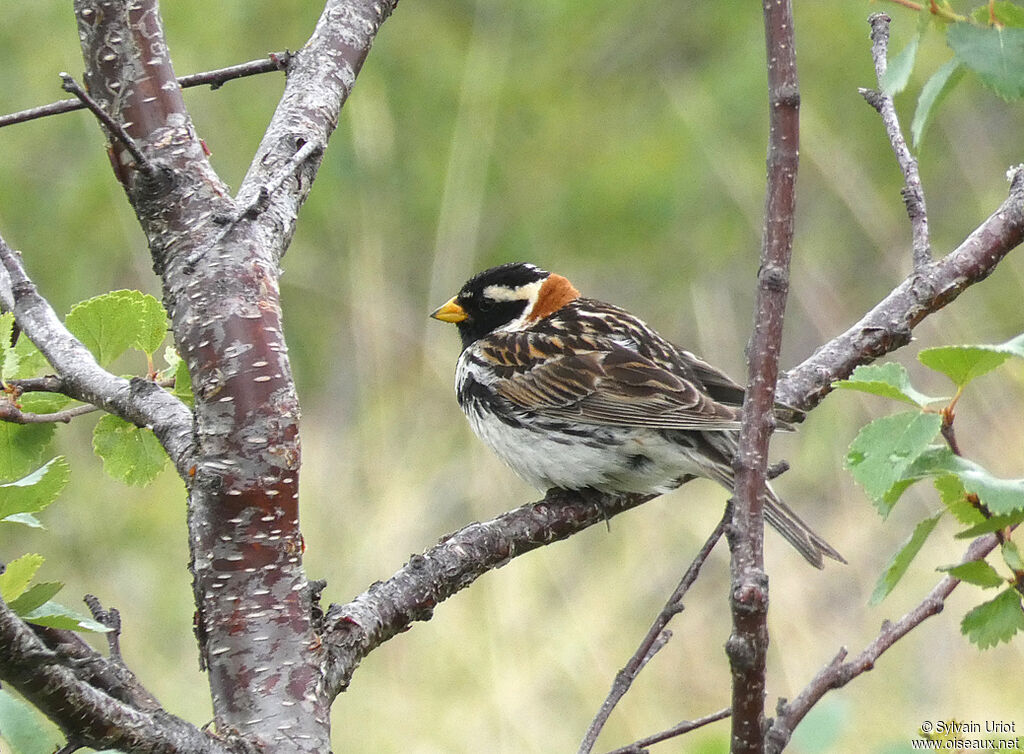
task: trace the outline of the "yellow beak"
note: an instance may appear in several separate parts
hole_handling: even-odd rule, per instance
[[[451,323],[458,323],[464,321],[468,316],[465,311],[456,301],[456,297],[453,297],[438,309],[431,313],[431,317],[444,322]]]

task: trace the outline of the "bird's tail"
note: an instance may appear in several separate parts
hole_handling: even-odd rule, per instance
[[[824,567],[823,555],[842,563],[848,562],[839,553],[795,514],[777,495],[769,485],[763,510],[764,520],[768,523],[792,545],[808,562],[820,569]]]

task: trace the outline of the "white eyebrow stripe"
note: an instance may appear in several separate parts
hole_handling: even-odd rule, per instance
[[[517,301],[522,300],[531,301],[535,301],[538,295],[544,280],[540,280],[513,288],[502,285],[492,285],[488,286],[483,289],[483,295],[488,298],[494,301]]]

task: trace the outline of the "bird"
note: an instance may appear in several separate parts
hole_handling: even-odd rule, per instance
[[[523,261],[488,268],[469,279],[456,295],[430,314],[434,319],[457,326],[462,345],[455,376],[456,397],[475,434],[518,475],[538,489],[593,490],[608,493],[663,494],[696,477],[709,478],[731,491],[735,477],[732,462],[737,450],[744,388],[708,362],[666,340],[647,324],[620,307],[582,296],[567,278]],[[764,517],[813,567],[824,568],[824,556],[845,563],[844,558],[790,509],[768,485],[764,502]],[[802,418],[800,411],[780,405],[776,408],[776,428],[791,429],[791,423]]]

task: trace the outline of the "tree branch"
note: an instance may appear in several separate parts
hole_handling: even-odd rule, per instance
[[[652,499],[651,495],[602,495],[589,491],[550,490],[544,499],[515,509],[487,522],[471,524],[444,538],[435,546],[411,558],[407,564],[385,581],[376,583],[346,605],[331,605],[325,617],[323,641],[327,649],[324,672],[328,694],[332,698],[347,687],[361,659],[378,646],[408,628],[413,622],[429,620],[438,604],[471,584],[480,576],[527,552],[569,537],[595,524],[604,524],[616,515]]]
[[[149,381],[136,378],[129,380],[113,375],[100,367],[93,356],[66,328],[26,274],[18,256],[0,237],[0,306],[6,311],[13,311],[20,327],[47,359],[59,376],[61,393],[114,414],[138,426],[150,427],[160,440],[179,472],[186,476],[194,461],[191,412],[181,401]]]
[[[178,78],[178,84],[182,89],[207,85],[216,90],[229,80],[286,69],[292,53],[285,51],[271,54],[265,58],[210,71],[187,75]],[[5,115],[0,117],[0,128],[41,118],[84,109],[85,105],[79,98],[68,99]]]
[[[948,255],[915,271],[847,331],[819,347],[812,356],[793,369],[780,380],[777,397],[780,402],[805,410],[813,409],[830,391],[832,383],[848,376],[856,367],[910,343],[912,330],[926,317],[955,300],[964,290],[988,277],[1003,258],[1024,240],[1024,166],[1017,166],[1008,171],[1011,184],[1009,195],[999,208]]]
[[[649,746],[662,742],[705,726],[711,723],[724,719],[730,715],[730,710],[727,708],[691,721],[684,721],[666,730],[639,740],[625,747],[618,748],[606,754],[646,754]]]
[[[244,207],[263,206],[254,223],[277,258],[284,254],[293,235],[298,211],[308,195],[330,136],[336,128],[342,107],[347,100],[379,29],[397,5],[397,0],[328,0],[310,39],[293,57],[289,64],[286,87],[275,113],[238,192],[238,204]],[[321,146],[295,169],[289,169],[289,163],[304,145]],[[275,191],[269,201],[260,201],[260,194],[279,177],[287,175],[281,191]]]
[[[769,440],[774,427],[774,406],[795,219],[795,193],[798,164],[800,96],[796,65],[793,15],[790,0],[780,0],[763,4],[769,95],[769,127],[765,213],[753,335],[748,348],[749,378],[745,392],[738,450],[734,465],[736,470],[733,527],[730,532],[732,633],[725,644],[732,674],[732,724],[731,747],[732,754],[763,754],[766,681],[768,583],[763,561],[764,511]]]
[[[0,599],[0,645],[5,648],[0,654],[0,676],[30,702],[59,725],[66,736],[77,745],[87,745],[96,749],[118,748],[127,751],[140,750],[162,754],[237,754],[238,750],[229,747],[188,723],[162,710],[158,705],[143,709],[115,697],[79,676],[84,675],[100,676],[94,667],[107,668],[106,661],[83,644],[58,645],[59,649],[76,646],[71,657],[51,648]]]
[[[881,117],[892,148],[904,177],[904,188],[901,192],[911,225],[914,270],[920,271],[931,262],[931,249],[927,214],[924,194],[917,163],[910,150],[903,135],[896,112],[893,96],[885,91],[883,81],[887,68],[890,17],[883,13],[875,13],[868,19],[871,26],[872,52],[878,84],[878,90],[859,89],[860,93]]]
[[[843,647],[828,665],[823,668],[792,702],[780,701],[777,713],[778,717],[773,721],[768,736],[768,752],[777,754],[787,745],[794,729],[807,713],[828,691],[840,688],[861,674],[872,669],[880,656],[898,641],[928,618],[941,612],[947,599],[961,581],[946,575],[920,604],[894,623],[886,621],[875,639],[853,660],[846,662],[847,650]],[[961,563],[976,561],[985,557],[998,545],[998,538],[990,534],[978,538],[971,543]]]

